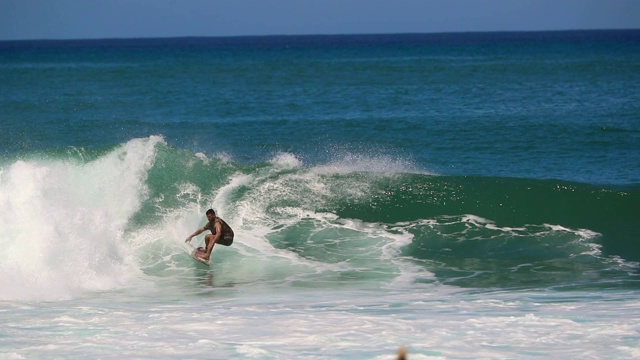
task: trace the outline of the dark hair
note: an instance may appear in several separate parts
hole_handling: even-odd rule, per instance
[[[215,215],[215,211],[212,209],[208,209],[205,214],[205,215],[209,215],[211,212],[214,216]]]

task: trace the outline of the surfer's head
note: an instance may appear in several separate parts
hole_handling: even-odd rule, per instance
[[[216,216],[215,211],[212,209],[208,209],[205,213],[209,221],[211,221],[215,220]]]

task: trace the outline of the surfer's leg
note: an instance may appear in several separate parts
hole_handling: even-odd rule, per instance
[[[208,260],[210,257],[212,251],[215,244],[215,235],[211,234],[209,234],[205,236],[205,241],[206,247],[205,249],[206,255],[202,256],[202,258]]]
[[[209,235],[205,235],[205,246],[203,247],[199,247],[197,248],[198,252],[206,252],[207,246],[208,248],[209,239]]]

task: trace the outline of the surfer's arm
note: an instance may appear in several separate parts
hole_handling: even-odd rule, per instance
[[[206,230],[204,227],[197,230],[184,241],[186,242],[190,242],[194,236],[196,236],[200,234]]]

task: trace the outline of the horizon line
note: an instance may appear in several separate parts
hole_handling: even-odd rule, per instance
[[[194,39],[217,38],[221,39],[226,38],[242,38],[279,37],[283,38],[288,37],[329,37],[352,36],[374,36],[397,35],[425,35],[468,34],[527,33],[593,32],[635,31],[640,31],[640,28],[587,28],[583,29],[527,30],[494,30],[472,31],[463,30],[459,31],[407,32],[400,31],[396,32],[329,33],[287,34],[220,35],[188,35],[166,36],[143,36],[121,37],[97,37],[75,38],[36,38],[14,39],[0,39],[0,42],[14,42],[47,41],[51,42],[60,41],[82,41],[127,40],[175,39]]]

